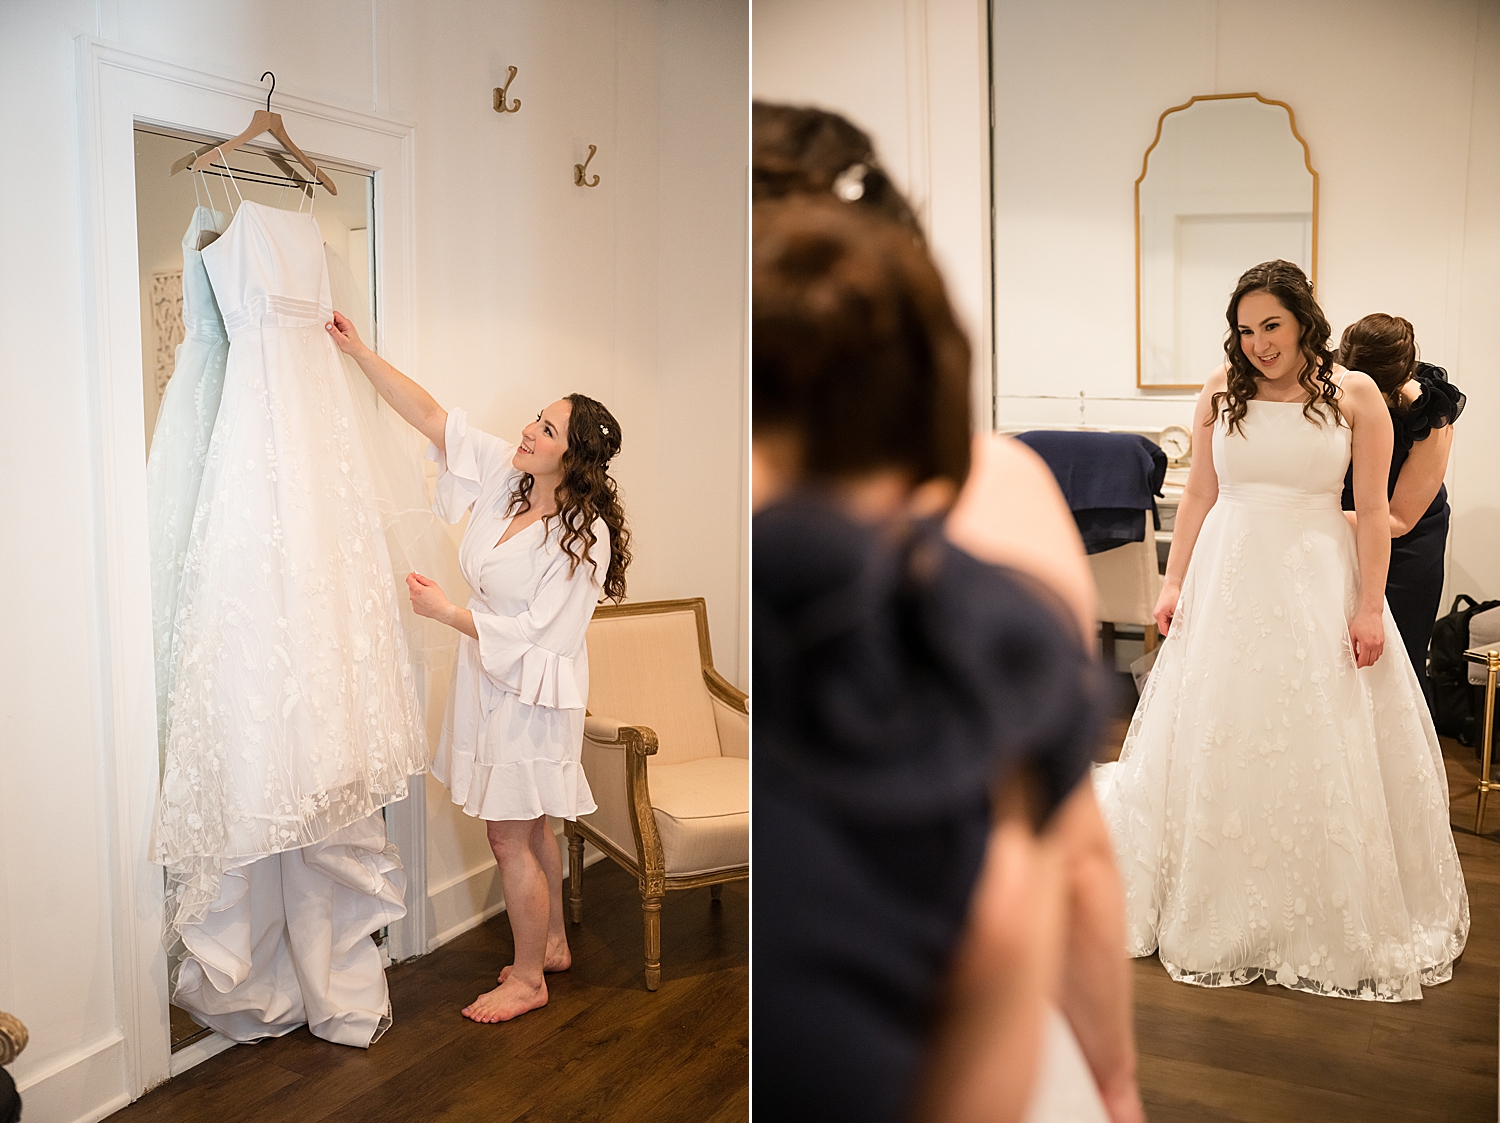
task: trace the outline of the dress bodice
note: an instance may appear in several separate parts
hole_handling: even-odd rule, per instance
[[[182,314],[185,332],[189,336],[210,343],[225,340],[226,334],[216,298],[198,246],[201,236],[208,231],[222,231],[226,216],[221,212],[200,206],[195,210],[183,239]]]
[[[227,230],[201,253],[230,338],[250,329],[285,327],[302,328],[324,324],[331,318],[332,306],[321,230],[311,214],[278,209],[246,200],[242,202]]]
[[[1251,400],[1239,432],[1230,434],[1222,420],[1216,425],[1212,440],[1214,464],[1218,478],[1220,499],[1294,508],[1338,507],[1344,478],[1351,456],[1351,434],[1347,424],[1325,417],[1320,423],[1304,416],[1303,403]]]

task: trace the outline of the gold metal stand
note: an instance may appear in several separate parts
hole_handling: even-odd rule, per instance
[[[1478,804],[1475,827],[1475,834],[1481,833],[1488,793],[1493,789],[1500,788],[1500,783],[1492,783],[1490,778],[1492,758],[1495,702],[1496,698],[1497,675],[1500,671],[1500,644],[1482,648],[1466,650],[1464,654],[1468,661],[1484,665],[1487,670],[1485,697],[1481,775],[1478,786]]]

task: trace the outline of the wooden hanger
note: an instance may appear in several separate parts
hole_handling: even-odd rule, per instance
[[[260,76],[263,82],[268,75],[272,81],[271,91],[267,93],[267,110],[256,110],[248,128],[236,137],[201,152],[187,165],[195,172],[203,170],[211,164],[215,153],[227,154],[260,135],[269,133],[293,156],[333,195],[337,195],[337,188],[329,176],[318,168],[313,161],[302,152],[287,134],[280,115],[270,111],[271,96],[274,92],[275,76],[269,71]],[[183,159],[171,169],[174,174],[183,167],[188,158]]]
[[[295,187],[310,197],[316,184],[321,181],[310,180],[298,175],[293,167],[279,153],[267,151],[258,154],[266,157],[280,172],[287,185]],[[209,143],[192,151],[172,165],[169,175],[174,175],[189,168],[199,157],[209,153],[213,153],[222,145]],[[235,176],[249,179],[259,179],[263,173],[245,170],[236,170]]]

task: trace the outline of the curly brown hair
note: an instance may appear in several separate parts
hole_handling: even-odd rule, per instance
[[[592,524],[602,518],[609,530],[609,564],[602,583],[604,596],[619,601],[626,595],[625,572],[632,559],[629,531],[615,480],[607,472],[608,463],[621,449],[621,433],[618,421],[599,401],[577,393],[565,396],[571,407],[567,435],[567,447],[560,461],[562,479],[554,493],[557,511],[543,520],[556,518],[562,529],[558,543],[570,560],[570,578],[581,563],[591,563],[590,550],[598,541]],[[530,473],[523,473],[516,481],[509,500],[507,514],[513,516],[531,509],[530,494],[536,480]]]
[[[1315,300],[1311,283],[1296,264],[1279,259],[1255,265],[1241,276],[1227,307],[1228,332],[1224,344],[1227,372],[1227,389],[1211,396],[1211,407],[1215,416],[1223,416],[1229,433],[1239,432],[1250,401],[1257,397],[1259,376],[1241,347],[1238,307],[1242,297],[1253,292],[1265,292],[1276,298],[1296,320],[1300,328],[1298,347],[1305,361],[1297,379],[1309,396],[1302,409],[1306,418],[1320,424],[1330,413],[1335,425],[1343,420],[1336,399],[1338,389],[1330,377],[1334,356],[1327,346],[1331,333],[1330,324]]]
[[[1412,324],[1404,318],[1375,312],[1346,327],[1342,334],[1337,359],[1346,369],[1364,372],[1374,381],[1386,398],[1391,409],[1398,413],[1405,412],[1408,407],[1401,394],[1401,389],[1414,375],[1419,358]]]

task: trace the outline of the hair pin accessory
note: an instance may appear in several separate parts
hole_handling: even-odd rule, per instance
[[[833,182],[832,191],[835,196],[846,202],[855,202],[862,198],[865,192],[865,178],[869,172],[869,166],[861,162],[851,165],[838,175]]]

